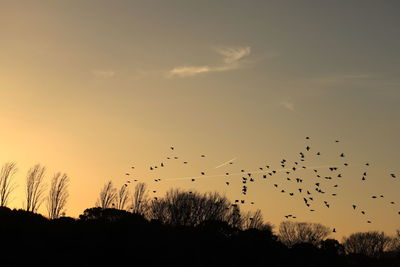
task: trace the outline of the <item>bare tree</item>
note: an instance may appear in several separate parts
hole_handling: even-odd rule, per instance
[[[242,229],[243,227],[243,220],[239,206],[236,204],[231,204],[231,205],[229,208],[228,212],[225,216],[223,220],[227,222],[229,225],[235,228]]]
[[[128,186],[129,185],[126,184],[122,185],[117,194],[116,199],[116,208],[120,210],[125,210],[127,204],[128,204],[130,196],[129,195],[129,191]]]
[[[272,231],[272,225],[269,223],[265,223],[262,215],[261,210],[258,209],[254,212],[250,211],[243,215],[242,218],[242,222],[241,229],[245,230],[246,229],[250,229],[267,230]]]
[[[13,178],[17,170],[16,165],[14,162],[9,162],[4,164],[1,170],[0,175],[0,207],[6,207],[9,201],[10,195],[15,188],[15,184],[13,182]]]
[[[26,187],[26,205],[25,207],[27,211],[36,212],[41,205],[44,199],[43,195],[45,190],[45,185],[43,181],[45,173],[45,167],[38,164],[29,170],[27,174]]]
[[[392,243],[392,239],[383,232],[372,231],[368,232],[361,232],[352,234],[348,237],[344,239],[343,245],[347,254],[363,254],[372,257],[378,257],[382,255],[384,251],[388,250]]]
[[[50,219],[55,219],[60,217],[63,212],[66,205],[69,194],[68,193],[68,186],[69,180],[66,174],[57,173],[53,177],[51,182],[51,186],[49,194],[47,201],[48,214]]]
[[[279,240],[283,243],[290,247],[298,243],[310,243],[314,245],[319,245],[321,241],[323,241],[330,233],[330,229],[323,225],[318,223],[298,222],[285,221],[280,223],[279,230]]]
[[[168,224],[177,225],[196,226],[203,222],[211,220],[218,221],[225,221],[225,220],[230,212],[230,208],[231,204],[226,197],[222,196],[217,193],[206,193],[202,194],[195,192],[186,192],[175,189],[167,192],[164,198],[156,201],[153,200],[149,208],[149,215],[150,219],[156,219]]]
[[[100,193],[99,198],[97,201],[96,205],[104,209],[109,208],[110,208],[113,206],[115,206],[115,201],[117,197],[117,193],[112,183],[112,181],[110,181],[106,183]]]
[[[135,189],[132,196],[132,212],[135,213],[144,215],[145,213],[149,202],[147,194],[147,187],[145,183],[138,183],[135,187]]]
[[[390,250],[398,252],[400,252],[400,230],[396,230],[396,234],[393,238],[393,242],[392,242]]]

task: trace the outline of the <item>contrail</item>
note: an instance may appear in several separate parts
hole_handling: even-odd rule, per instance
[[[178,178],[176,178],[164,179],[164,181],[186,180],[191,179],[207,178],[218,177],[225,177],[228,175],[224,174],[217,174],[213,175],[207,175],[193,176],[187,177],[189,176]],[[323,165],[321,166],[315,166],[309,167],[306,169],[297,169],[297,171],[302,171],[310,169],[319,169],[332,167],[336,167],[338,166],[327,165]],[[246,173],[256,174],[261,173],[268,173],[268,171],[266,170],[257,170],[253,171],[247,171]],[[284,169],[276,170],[277,174],[279,172],[283,172],[292,170],[292,168],[286,168]],[[230,173],[229,177],[230,176],[238,175],[242,175],[245,173],[241,172],[237,172],[239,173]]]
[[[217,169],[226,165],[236,160],[237,158],[236,157],[232,159],[219,165],[214,168]]]

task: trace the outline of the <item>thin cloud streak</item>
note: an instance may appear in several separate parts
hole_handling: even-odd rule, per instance
[[[280,103],[280,107],[281,106],[290,111],[295,111],[294,103],[292,103],[294,102],[284,101]]]
[[[115,71],[111,70],[104,70],[96,69],[91,71],[94,76],[102,78],[111,78],[115,76]]]
[[[222,167],[236,160],[237,158],[236,157],[232,159],[219,165],[214,168],[216,169]]]
[[[238,69],[243,67],[243,63],[242,59],[250,54],[251,48],[247,46],[245,47],[221,47],[215,49],[217,53],[223,56],[223,60],[224,64],[217,66],[207,66],[209,65],[201,66],[182,66],[176,67],[166,73],[166,77],[170,78],[177,77],[187,77],[194,76],[205,73],[216,72],[220,72]]]

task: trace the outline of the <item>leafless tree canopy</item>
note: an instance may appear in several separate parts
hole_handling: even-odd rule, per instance
[[[345,238],[343,243],[346,253],[351,254],[355,253],[356,254],[362,254],[373,257],[379,257],[385,251],[389,249],[391,245],[393,240],[388,236],[386,236],[384,232],[370,231],[372,232],[362,232],[351,234],[349,237]]]
[[[261,210],[258,209],[254,212],[250,211],[244,214],[241,221],[242,225],[238,228],[245,229],[250,229],[267,230],[272,231],[272,225],[268,223],[264,223],[264,222]]]
[[[150,204],[148,210],[150,219],[156,219],[168,224],[177,225],[196,226],[206,221],[223,221],[234,227],[241,229],[255,228],[262,229],[268,225],[263,223],[261,212],[257,211],[253,213],[248,213],[242,217],[239,207],[236,205],[232,205],[226,197],[215,192],[211,193],[186,192],[175,189],[167,192],[164,198],[157,200],[153,200]]]
[[[149,201],[147,194],[147,188],[145,183],[138,183],[135,187],[135,189],[132,196],[132,212],[135,213],[143,215],[146,213]]]
[[[32,168],[28,171],[27,175],[26,184],[26,205],[25,207],[27,211],[36,212],[42,203],[44,199],[43,195],[45,190],[45,186],[43,181],[45,173],[45,168],[38,164]]]
[[[57,173],[53,176],[50,190],[48,198],[47,205],[49,217],[51,219],[59,218],[63,212],[69,195],[68,192],[68,184],[69,180],[66,174]]]
[[[120,210],[125,210],[129,201],[130,196],[129,195],[129,190],[127,184],[123,184],[125,185],[122,185],[117,194],[116,201],[116,208]]]
[[[16,165],[14,162],[9,162],[4,164],[1,170],[0,175],[0,207],[6,207],[8,203],[10,198],[10,194],[11,194],[15,187],[14,183],[13,182],[13,177],[17,170]]]
[[[114,187],[112,183],[112,181],[110,181],[106,183],[100,193],[99,198],[96,205],[104,209],[113,207],[114,205],[115,207],[115,202],[117,198],[117,191]]]
[[[163,199],[156,201],[152,201],[152,204],[150,208],[150,215],[153,219],[157,219],[169,224],[176,225],[196,226],[202,222],[209,220],[222,220],[229,210],[230,202],[224,197],[222,197],[216,193],[210,193],[202,194],[195,192],[191,193],[185,192],[176,189],[168,191]]]
[[[400,230],[397,230],[396,233],[395,237],[393,239],[390,250],[392,251],[396,251],[396,252],[400,253]]]
[[[310,243],[314,245],[317,245],[328,236],[330,232],[329,228],[323,225],[318,223],[298,222],[285,221],[280,224],[279,229],[279,237],[280,241],[290,247],[291,246],[298,243]]]

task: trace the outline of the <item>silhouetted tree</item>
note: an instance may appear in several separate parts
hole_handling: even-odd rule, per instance
[[[80,220],[84,221],[88,221],[99,220],[105,222],[114,222],[124,220],[130,220],[135,219],[136,221],[140,220],[141,223],[146,222],[148,222],[143,218],[145,217],[135,214],[133,214],[129,212],[124,210],[114,209],[115,208],[104,209],[100,207],[94,207],[96,208],[91,208],[87,209],[79,216]]]
[[[149,208],[149,215],[151,219],[156,219],[168,224],[175,225],[195,226],[205,221],[210,220],[224,221],[226,218],[229,212],[231,204],[226,197],[222,196],[217,193],[207,193],[201,194],[197,192],[186,192],[174,189],[167,192],[164,198],[157,201],[153,200]]]
[[[43,181],[45,173],[45,167],[38,164],[32,168],[28,170],[26,181],[26,205],[25,207],[26,211],[37,212],[37,210],[43,202],[44,198],[43,193],[44,195],[45,187]]]
[[[393,251],[400,252],[400,230],[397,230],[396,233],[395,237],[393,238],[392,249]]]
[[[317,245],[328,236],[330,232],[329,228],[319,223],[299,222],[284,221],[280,223],[279,230],[279,240],[283,243],[289,247],[293,246],[294,244],[303,243],[310,243],[314,245]]]
[[[345,238],[343,243],[345,250],[346,254],[362,254],[371,257],[380,257],[389,247],[391,245],[392,239],[383,232],[373,231],[368,232],[360,232],[351,234],[350,236]]]
[[[104,209],[109,208],[110,208],[113,206],[115,206],[115,201],[117,197],[117,191],[114,187],[112,183],[112,181],[108,181],[104,186],[100,193],[99,198],[97,201],[96,205]]]
[[[229,208],[229,212],[226,214],[224,219],[223,220],[227,222],[230,226],[235,228],[242,229],[243,224],[243,220],[239,206],[236,204],[231,204]]]
[[[68,193],[68,184],[69,180],[67,174],[56,173],[53,177],[51,183],[49,194],[47,201],[48,214],[50,219],[55,219],[60,217],[63,212],[66,205],[69,194]]]
[[[266,230],[272,231],[272,225],[268,223],[264,223],[263,217],[261,211],[259,209],[254,212],[250,211],[245,214],[242,218],[242,224],[240,228],[243,230],[247,229],[251,229]]]
[[[344,249],[343,245],[339,243],[340,242],[335,239],[332,239],[328,238],[328,239],[321,241],[321,243],[319,245],[320,249],[327,253],[336,255],[340,254],[340,255],[344,253]]]
[[[7,206],[9,199],[10,195],[15,188],[15,184],[13,182],[13,178],[17,170],[16,165],[14,162],[9,162],[4,164],[1,170],[0,175],[0,207],[4,207]]]
[[[128,205],[129,199],[129,190],[127,184],[123,184],[125,185],[122,185],[118,192],[116,196],[116,208],[120,210],[125,210],[127,203]]]
[[[135,189],[132,196],[132,212],[135,213],[143,215],[145,214],[149,201],[147,195],[147,187],[145,183],[138,183],[135,187]]]

